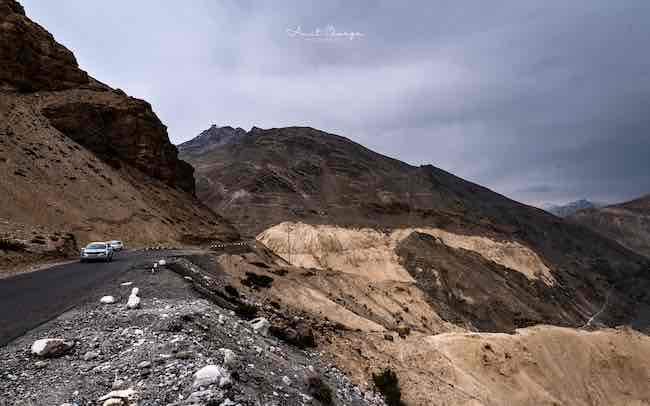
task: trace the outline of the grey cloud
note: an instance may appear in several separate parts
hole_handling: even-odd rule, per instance
[[[613,2],[608,0],[463,2],[437,1],[404,2],[386,1],[225,1],[161,2],[152,0],[99,2],[64,0],[57,2],[23,0],[28,13],[74,51],[83,67],[101,80],[151,102],[176,143],[187,140],[212,123],[245,127],[264,126],[307,125],[347,136],[378,151],[414,164],[431,163],[519,200],[534,204],[548,201],[561,202],[586,197],[596,200],[617,201],[650,192],[650,121],[645,117],[650,95],[650,56],[645,49],[650,41],[650,2],[639,0]],[[286,29],[300,26],[306,31],[333,25],[340,31],[359,31],[366,35],[360,40],[309,41],[288,37]]]

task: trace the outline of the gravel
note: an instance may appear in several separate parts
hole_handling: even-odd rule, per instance
[[[143,269],[130,270],[121,282],[107,288],[106,294],[119,298],[138,296],[140,307],[130,308],[124,305],[107,306],[94,300],[67,312],[0,349],[0,405],[140,405],[249,405],[282,406],[324,404],[312,396],[308,382],[316,374],[331,391],[336,405],[385,405],[380,397],[364,393],[341,372],[323,360],[318,352],[302,350],[266,334],[268,320],[256,320],[253,324],[198,296],[183,278],[166,269],[163,264],[155,274]],[[31,353],[32,343],[43,338],[59,339],[74,346],[55,357],[44,360]]]

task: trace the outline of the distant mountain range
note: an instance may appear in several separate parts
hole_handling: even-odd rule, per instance
[[[593,208],[579,211],[568,217],[573,221],[581,224],[597,232],[618,242],[622,245],[645,256],[650,257],[650,194],[646,196],[624,203],[598,208]]]
[[[542,209],[559,217],[567,217],[572,215],[581,210],[599,208],[605,206],[605,203],[595,202],[585,199],[581,199],[565,204],[556,204],[546,203],[541,206]]]

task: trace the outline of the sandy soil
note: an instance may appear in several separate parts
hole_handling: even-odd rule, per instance
[[[517,331],[514,335],[491,333],[448,333],[431,336],[415,334],[404,340],[387,341],[376,335],[351,335],[334,343],[328,351],[353,376],[362,379],[375,370],[389,367],[397,372],[407,405],[427,406],[440,405],[519,405],[523,406],[554,405],[602,406],[619,405],[650,405],[650,338],[634,331],[608,329],[593,332],[549,326],[537,326]]]
[[[539,279],[551,287],[555,282],[552,272],[535,252],[515,241],[501,242],[482,236],[470,236],[460,235],[434,228],[408,228],[385,232],[367,228],[345,228],[345,227],[286,222],[273,226],[262,233],[256,238],[276,253],[296,266],[321,269],[333,269],[349,273],[364,275],[373,280],[390,280],[408,282],[413,282],[411,275],[403,268],[395,251],[397,244],[415,231],[439,238],[446,245],[475,252],[489,260],[521,273],[531,279]]]

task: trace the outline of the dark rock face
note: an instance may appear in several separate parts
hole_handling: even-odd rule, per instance
[[[88,148],[114,167],[118,167],[125,162],[153,177],[164,181],[171,186],[176,186],[194,195],[194,185],[193,168],[187,163],[178,159],[176,147],[170,143],[167,135],[166,128],[153,112],[149,103],[137,99],[124,97],[112,92],[112,98],[94,102],[89,101],[54,103],[43,108],[42,112],[59,131]]]
[[[76,87],[89,84],[90,80],[86,72],[78,68],[76,59],[70,51],[55,41],[52,35],[40,26],[27,18],[24,9],[18,2],[11,0],[1,0],[0,5],[0,87],[24,91],[59,90]]]
[[[650,258],[650,195],[632,201],[607,207],[580,211],[571,216],[569,219],[583,225],[603,235],[616,241],[622,245],[640,254]]]
[[[488,260],[475,252],[450,247],[430,235],[414,232],[399,244],[397,251],[401,262],[417,282],[418,287],[429,296],[431,305],[442,318],[456,324],[466,326],[473,330],[496,332],[509,332],[515,329],[537,324],[570,325],[581,319],[581,315],[576,311],[579,307],[571,295],[549,286],[538,280],[531,280],[522,274]]]
[[[113,166],[130,165],[153,177],[161,180],[171,186],[194,194],[193,168],[177,158],[177,149],[170,143],[166,128],[157,117],[147,102],[129,97],[120,90],[114,90],[90,77],[79,68],[73,53],[57,42],[44,28],[28,19],[21,5],[14,0],[0,0],[0,87],[6,91],[21,94],[36,92],[45,100],[39,107],[55,128],[97,154]]]

